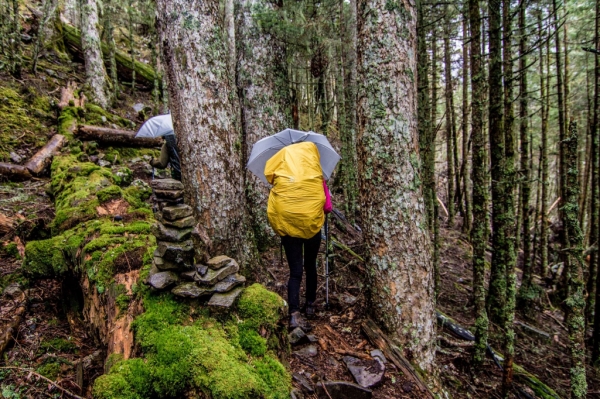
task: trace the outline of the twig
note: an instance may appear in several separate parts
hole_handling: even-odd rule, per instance
[[[55,382],[40,374],[36,372],[31,369],[24,368],[13,366],[2,366],[4,367],[0,367],[0,369],[13,369],[19,371],[24,371],[28,372],[33,375],[48,382],[60,390],[64,393],[74,398],[79,399],[85,399],[60,386]]]
[[[436,197],[439,204],[440,204],[444,211],[446,215],[446,217],[449,217],[449,213],[442,201],[441,201],[439,197]]]

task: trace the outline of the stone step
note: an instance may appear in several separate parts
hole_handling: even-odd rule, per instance
[[[220,255],[212,258],[207,261],[206,264],[210,269],[215,270],[221,269],[223,267],[231,263],[233,263],[237,264],[237,262],[233,259],[229,257],[224,255]]]
[[[237,299],[244,289],[243,287],[239,287],[227,293],[215,293],[208,302],[208,306],[214,308],[221,310],[228,309],[234,304],[236,299]]]
[[[162,190],[183,190],[184,188],[182,182],[175,179],[169,178],[164,179],[156,179],[152,180],[150,184],[153,189]]]
[[[157,241],[157,249],[154,255],[162,258],[167,261],[173,262],[179,264],[188,268],[192,268],[194,251],[192,241],[188,240],[178,243],[163,241]]]
[[[196,281],[201,285],[214,285],[220,281],[224,280],[227,277],[238,272],[239,271],[239,267],[237,263],[230,263],[218,270],[209,269],[204,276],[200,276]]]
[[[236,287],[246,282],[246,278],[239,274],[235,273],[228,276],[216,284],[214,287],[215,292],[220,293],[227,292]]]
[[[182,297],[191,298],[196,298],[213,294],[214,291],[208,287],[200,287],[194,282],[187,282],[189,283],[184,283],[176,286],[171,292],[175,295]]]
[[[165,220],[170,221],[174,221],[192,216],[192,208],[188,205],[182,204],[178,204],[180,205],[167,206],[162,209],[162,216]]]
[[[151,227],[151,233],[155,236],[158,241],[181,242],[186,240],[191,237],[192,228],[188,228],[180,229],[166,226],[159,222],[155,222]]]
[[[149,284],[154,288],[159,290],[163,290],[180,280],[176,273],[169,271],[165,271],[163,272],[159,272],[152,275],[149,279]]]

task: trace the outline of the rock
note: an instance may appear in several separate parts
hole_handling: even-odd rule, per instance
[[[347,293],[340,293],[338,297],[340,301],[341,302],[348,305],[352,305],[356,303],[357,299],[357,298]]]
[[[290,399],[304,399],[304,396],[301,391],[295,388],[291,390],[290,395]]]
[[[111,162],[101,159],[99,160],[98,160],[97,164],[102,167],[107,167],[111,166]]]
[[[381,360],[382,363],[385,364],[387,363],[387,360],[381,350],[377,349],[370,351],[371,358],[372,357]]]
[[[233,259],[224,255],[219,255],[221,256],[214,257],[210,259],[206,262],[207,265],[210,269],[217,270],[223,267],[232,262],[236,262]]]
[[[150,278],[154,275],[160,272],[162,272],[156,267],[157,266],[153,264],[148,273],[148,275],[145,281],[144,282],[145,284],[149,284]]]
[[[16,283],[12,283],[5,288],[2,294],[10,298],[17,299],[23,294],[23,292],[18,283],[14,282]]]
[[[104,124],[105,122],[106,124],[107,120],[106,116],[102,115],[101,118],[101,120]]]
[[[194,252],[193,245],[191,240],[187,240],[181,243],[177,243],[162,241],[158,241],[158,246],[155,255],[164,259],[164,260],[172,262],[191,268],[193,261],[193,256]]]
[[[154,192],[155,196],[160,199],[175,200],[183,197],[183,190],[156,190],[155,188]]]
[[[160,270],[163,271],[174,270],[178,270],[182,268],[183,267],[175,263],[167,261],[160,257],[155,256],[153,262],[156,267]]]
[[[385,367],[382,361],[378,358],[369,360],[356,358],[351,356],[344,356],[343,359],[348,369],[358,384],[363,387],[368,388],[376,386],[380,384],[383,378],[385,371]]]
[[[307,334],[306,336],[309,342],[312,343],[316,343],[318,342],[318,338],[313,334]]]
[[[225,309],[229,309],[245,288],[239,287],[227,293],[216,293],[212,296],[207,305],[212,308]]]
[[[312,345],[312,344],[293,352],[295,354],[302,357],[313,357],[317,355],[318,353],[318,349],[316,345]]]
[[[208,271],[208,266],[200,264],[195,265],[195,266],[197,273],[201,276],[205,276]]]
[[[173,284],[179,280],[178,276],[174,273],[169,271],[163,271],[165,272],[160,272],[152,275],[149,279],[149,284],[153,287],[157,289],[162,290],[168,287]]]
[[[89,157],[89,161],[93,163],[97,163],[98,161],[98,156],[94,155],[90,156]]]
[[[196,283],[192,282],[187,282],[189,283],[184,283],[177,286],[171,291],[173,294],[181,297],[196,298],[209,295],[213,293],[212,289],[205,287],[199,287]]]
[[[236,287],[246,282],[246,278],[241,275],[236,273],[228,276],[216,284],[214,287],[215,292],[224,293],[222,292],[227,292]]]
[[[293,380],[298,383],[301,387],[303,391],[309,394],[313,394],[315,392],[314,389],[313,385],[309,382],[309,380],[302,375],[298,373],[293,373]]]
[[[359,385],[344,381],[327,381],[317,383],[315,389],[319,399],[346,399],[350,398],[355,399],[370,399],[372,396],[372,391],[366,388],[360,387]]]
[[[18,164],[22,161],[22,157],[18,155],[18,154],[14,152],[10,152],[9,155],[10,160]]]
[[[205,285],[214,285],[220,281],[233,274],[237,273],[239,270],[239,266],[235,263],[231,263],[218,270],[213,270],[209,269],[205,275],[200,277],[198,283]]]
[[[180,276],[183,279],[189,281],[193,281],[195,282],[199,277],[196,271],[194,270],[190,271],[189,271],[181,273]]]
[[[308,342],[308,338],[304,332],[300,327],[297,327],[289,333],[288,336],[289,341],[291,345],[299,345]]]
[[[334,357],[330,356],[327,359],[327,364],[328,364],[333,367],[336,368],[340,366],[340,364]]]
[[[171,178],[165,179],[156,179],[151,182],[152,188],[156,190],[172,190],[179,191],[184,189],[182,182]]]
[[[191,236],[192,228],[180,229],[173,228],[165,226],[159,222],[155,222],[151,228],[151,232],[159,241],[180,242],[184,241]]]
[[[132,108],[136,111],[134,112],[139,112],[143,110],[144,108],[144,104],[142,103],[137,103],[132,106]]]
[[[195,219],[193,216],[189,216],[182,219],[171,221],[166,220],[163,218],[161,218],[161,222],[165,225],[181,229],[188,228],[193,228],[195,224]],[[164,211],[165,207],[164,209],[163,207],[163,213]]]
[[[166,207],[174,206],[179,204],[183,204],[183,198],[181,198],[173,200],[168,200],[160,198],[155,197],[159,207],[162,213],[163,208]]]
[[[414,383],[410,381],[405,381],[402,385],[402,390],[406,393],[411,393],[414,388]]]

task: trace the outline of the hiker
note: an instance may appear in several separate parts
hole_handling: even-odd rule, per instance
[[[179,158],[176,140],[174,133],[162,136],[164,140],[161,150],[160,156],[157,160],[153,158],[150,162],[150,165],[155,168],[164,169],[170,164],[171,168],[171,174],[172,178],[181,181],[181,175],[180,158]]]
[[[303,142],[286,146],[265,163],[265,176],[272,186],[269,197],[267,213],[269,221],[275,232],[280,235],[290,270],[288,285],[289,329],[299,327],[307,332],[313,329],[301,314],[300,301],[300,287],[304,268],[306,272],[306,302],[302,309],[308,319],[314,317],[317,285],[316,261],[321,241],[321,228],[325,221],[325,213],[331,212],[332,208],[330,194],[323,176],[319,159],[319,153],[315,144],[311,142]]]

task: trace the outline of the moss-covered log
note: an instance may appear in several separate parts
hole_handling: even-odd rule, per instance
[[[131,56],[121,51],[117,50],[115,54],[118,75],[124,80],[131,80],[133,70],[135,70],[136,85],[138,85],[145,89],[152,89],[155,81],[156,73],[152,67],[141,62],[137,61],[132,62]],[[68,49],[78,57],[82,58],[83,54],[81,44],[81,33],[77,28],[62,22],[61,27],[63,34],[64,41]],[[102,42],[101,47],[104,58],[109,54],[109,46]]]
[[[92,140],[111,144],[131,146],[150,147],[156,147],[161,145],[161,138],[139,138],[135,137],[136,132],[127,130],[115,129],[85,125],[80,125],[75,133],[75,135],[82,140]]]

